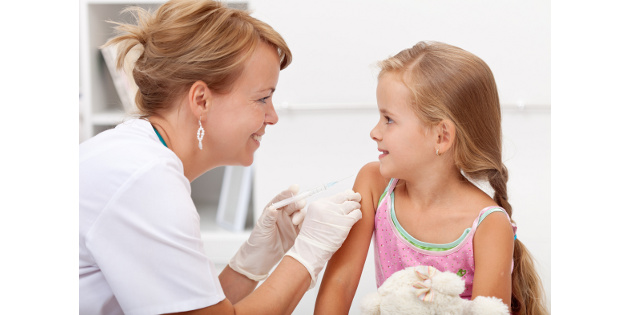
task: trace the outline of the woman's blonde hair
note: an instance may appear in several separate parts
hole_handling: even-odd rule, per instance
[[[455,124],[456,134],[453,147],[456,166],[468,177],[477,180],[488,180],[494,191],[494,200],[512,216],[512,208],[508,200],[507,188],[508,172],[502,161],[502,146],[501,113],[497,88],[492,72],[486,63],[475,55],[460,48],[437,42],[421,42],[380,63],[381,70],[379,78],[386,73],[398,73],[412,93],[411,104],[418,117],[426,123],[436,124],[445,119],[451,120]],[[544,300],[544,292],[530,253],[517,238],[514,247],[514,267],[512,275],[512,314],[548,314]]]
[[[207,0],[171,0],[160,6],[154,14],[140,7],[131,7],[124,10],[135,15],[137,24],[114,23],[119,35],[109,40],[104,46],[117,45],[119,53],[117,60],[117,68],[122,68],[126,56],[131,50],[140,47],[141,52],[133,68],[132,74],[138,89],[135,100],[140,113],[145,116],[153,115],[166,108],[180,95],[189,89],[195,81],[201,80],[206,83],[210,89],[219,93],[228,93],[234,82],[242,72],[246,61],[252,54],[260,41],[268,44],[278,51],[281,71],[291,63],[292,54],[282,37],[269,25],[250,16],[247,12],[225,7],[219,2]]]

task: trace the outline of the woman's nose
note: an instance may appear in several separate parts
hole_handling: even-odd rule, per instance
[[[273,125],[277,123],[279,119],[279,118],[272,103],[271,106],[269,106],[270,109],[266,112],[265,117],[265,123],[268,125]]]

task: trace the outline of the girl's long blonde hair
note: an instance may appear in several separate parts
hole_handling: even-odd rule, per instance
[[[282,37],[269,25],[250,16],[247,12],[225,7],[219,2],[208,0],[172,0],[161,5],[154,14],[140,7],[131,7],[124,10],[135,15],[136,24],[115,23],[120,34],[107,42],[104,46],[117,45],[119,53],[117,60],[118,68],[122,68],[127,54],[133,49],[140,48],[141,52],[133,68],[133,77],[138,89],[135,100],[140,113],[147,116],[168,108],[174,99],[190,88],[194,82],[200,80],[205,82],[209,88],[219,93],[227,93],[243,70],[244,64],[254,51],[260,41],[268,44],[277,49],[280,59],[280,70],[284,69],[291,63],[292,54]]]
[[[471,53],[457,47],[437,42],[420,42],[415,45],[380,63],[381,71],[379,76],[389,72],[400,73],[412,94],[412,106],[418,117],[428,124],[436,124],[445,119],[453,120],[456,130],[456,137],[453,148],[455,162],[458,168],[468,177],[475,180],[487,180],[494,191],[494,200],[512,216],[512,208],[508,200],[507,188],[508,172],[502,161],[502,146],[501,113],[498,94],[493,74],[485,62]],[[517,238],[514,245],[514,267],[512,275],[512,298],[511,302],[513,314],[548,314],[544,300],[544,293],[541,281],[536,271],[531,254]]]

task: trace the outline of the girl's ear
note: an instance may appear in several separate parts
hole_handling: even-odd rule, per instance
[[[451,120],[446,119],[439,122],[436,127],[437,138],[436,145],[436,153],[439,155],[446,153],[453,145],[455,140],[456,130],[454,124]]]
[[[187,99],[189,107],[194,116],[198,118],[205,115],[209,109],[211,105],[212,93],[204,81],[197,81],[193,83],[189,90]]]

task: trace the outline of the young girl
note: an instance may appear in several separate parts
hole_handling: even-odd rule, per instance
[[[354,190],[362,194],[363,219],[354,226],[343,245],[328,263],[316,303],[315,314],[347,314],[354,296],[373,234],[377,283],[378,287],[393,273],[410,266],[427,265],[458,274],[465,280],[466,288],[461,297],[469,300],[479,296],[493,296],[501,299],[516,314],[546,314],[541,284],[528,251],[516,237],[516,227],[511,221],[512,210],[506,189],[507,171],[502,162],[501,113],[496,85],[491,70],[480,58],[459,48],[436,42],[421,42],[380,63],[381,71],[378,78],[377,97],[380,119],[370,134],[380,150],[379,162],[366,164],[357,175]],[[488,181],[494,190],[494,198],[489,196],[472,183],[471,179]]]

